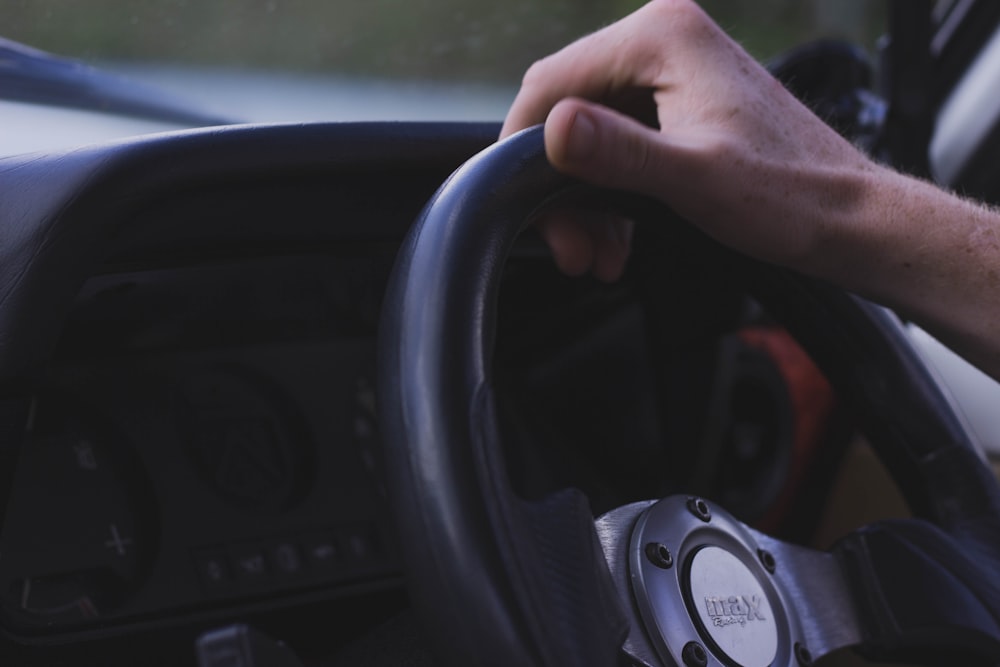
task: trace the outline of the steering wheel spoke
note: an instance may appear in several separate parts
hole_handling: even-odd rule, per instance
[[[876,659],[929,662],[933,664],[996,664],[1000,659],[1000,588],[997,577],[1000,565],[997,557],[995,523],[981,519],[969,521],[964,528],[950,532],[926,521],[914,520],[894,520],[871,525],[856,531],[836,545],[834,551],[848,577],[866,632],[858,650]]]
[[[523,567],[524,580],[532,590],[524,590],[524,597],[533,599],[534,616],[533,629],[539,636],[539,643],[553,647],[553,659],[564,664],[613,663],[628,630],[629,623],[606,565],[587,498],[577,489],[566,489],[536,501],[516,501],[521,508],[524,528],[531,533],[520,547],[533,557],[512,559]]]
[[[677,496],[620,507],[596,519],[597,530],[622,606],[630,616],[630,630],[622,649],[634,663],[649,667],[692,664],[692,651],[705,656],[705,665],[800,666],[850,646],[875,659],[942,664],[994,664],[1000,654],[1000,631],[996,611],[1000,595],[994,580],[997,563],[986,552],[921,520],[898,520],[868,526],[849,535],[827,553],[784,542],[745,526],[718,506],[700,499]]]
[[[862,643],[861,625],[842,570],[834,555],[785,543],[748,528],[719,507],[701,499],[675,496],[653,503],[639,503],[622,507],[600,517],[596,524],[614,581],[632,617],[630,634],[623,648],[632,660],[649,667],[690,663],[693,653],[703,654],[707,665],[737,664],[747,666],[796,665],[804,658],[815,659],[840,648]]]

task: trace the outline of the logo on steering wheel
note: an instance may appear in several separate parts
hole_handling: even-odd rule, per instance
[[[715,627],[723,627],[733,625],[745,626],[749,622],[757,620],[762,621],[767,620],[760,610],[761,604],[761,599],[758,595],[740,596],[733,595],[728,597],[707,596],[704,598],[709,618]]]

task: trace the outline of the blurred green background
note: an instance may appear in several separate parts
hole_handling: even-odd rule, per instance
[[[90,61],[144,61],[331,73],[351,76],[516,82],[530,63],[571,40],[627,14],[642,3],[637,0],[510,0],[488,2],[481,0],[1,0],[0,5],[0,35],[53,52]],[[705,0],[702,6],[756,56],[765,59],[796,43],[818,36],[845,37],[871,48],[884,23],[885,0]]]

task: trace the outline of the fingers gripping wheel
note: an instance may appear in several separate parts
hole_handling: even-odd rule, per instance
[[[612,531],[604,519],[599,543],[585,497],[572,489],[535,503],[514,495],[503,467],[490,377],[497,291],[502,267],[517,234],[536,209],[560,193],[580,185],[556,173],[546,162],[541,128],[521,133],[471,159],[442,186],[412,229],[399,254],[384,305],[380,336],[379,399],[391,486],[414,602],[440,655],[453,665],[579,665],[610,666],[641,623],[633,615],[627,561],[645,553],[645,542],[623,557],[637,513]],[[652,551],[653,561],[684,560],[688,618],[711,649],[708,662],[797,664],[799,632],[795,617],[813,608],[803,590],[820,569],[850,584],[849,613],[864,626],[863,648],[884,657],[926,657],[936,650],[970,649],[968,654],[1000,658],[1000,503],[996,484],[890,314],[850,295],[748,259],[718,246],[653,202],[605,192],[627,216],[646,224],[742,285],[796,336],[855,410],[915,513],[925,520],[875,526],[851,536],[832,554],[806,555],[757,533],[754,542],[799,564],[775,570],[796,601],[791,606],[771,583],[767,559],[751,560],[754,549],[696,541]],[[696,582],[724,569],[756,604],[755,617],[788,614],[781,626],[763,633],[755,652],[745,653],[705,626],[716,622],[691,601]],[[838,629],[803,619],[815,658],[837,644],[822,638]],[[651,635],[656,624],[648,610],[642,616]],[[672,640],[670,655],[687,650]]]

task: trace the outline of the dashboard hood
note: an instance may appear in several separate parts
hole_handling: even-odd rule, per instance
[[[153,63],[137,64],[108,63],[99,70],[120,86],[133,82],[139,92],[149,90],[198,112],[198,117],[185,118],[147,117],[108,112],[114,107],[68,108],[52,101],[0,100],[0,113],[4,117],[6,131],[0,135],[0,156],[67,149],[127,137],[191,127],[238,123],[285,123],[337,121],[499,121],[516,93],[513,88],[483,84],[380,80],[328,75],[309,75],[279,71],[186,67]]]

